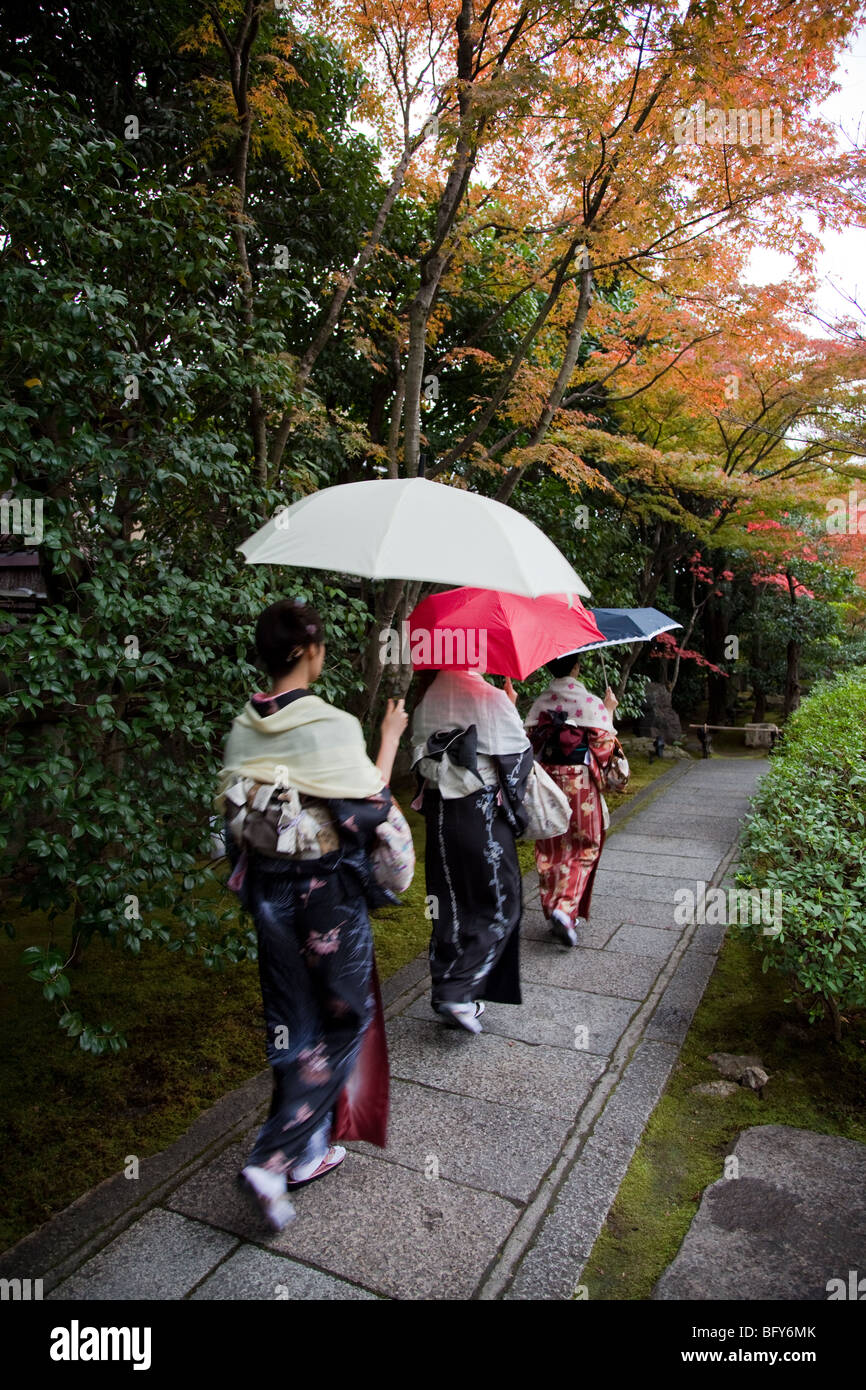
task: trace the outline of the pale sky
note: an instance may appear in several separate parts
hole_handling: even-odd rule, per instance
[[[866,228],[850,227],[844,232],[825,231],[822,235],[824,252],[817,264],[821,282],[813,305],[822,318],[830,320],[850,311],[850,307],[834,287],[834,283],[866,305]],[[851,149],[855,144],[862,147],[866,138],[866,30],[860,30],[836,70],[836,79],[842,88],[838,93],[819,105],[819,112],[839,126],[839,149]],[[752,267],[755,283],[767,283],[780,280],[793,265],[792,259],[771,251],[759,251],[752,257]],[[817,337],[823,332],[819,324],[811,322],[802,326]],[[814,222],[810,229],[818,231]]]

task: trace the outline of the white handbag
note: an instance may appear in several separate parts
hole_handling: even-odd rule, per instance
[[[567,830],[571,817],[571,808],[568,797],[536,760],[528,776],[522,810],[528,815],[528,824],[519,838],[530,840],[546,839],[561,836]]]

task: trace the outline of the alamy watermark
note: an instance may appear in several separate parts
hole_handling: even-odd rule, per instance
[[[379,658],[382,665],[411,665],[435,669],[464,667],[485,672],[487,660],[487,630],[483,628],[415,628],[410,631],[409,621],[404,619],[399,630],[393,627],[383,628],[379,634]]]
[[[847,1281],[839,1277],[829,1279],[825,1286],[829,1301],[849,1300],[854,1301],[866,1301],[866,1277],[860,1277],[858,1270],[849,1270]]]
[[[825,524],[828,535],[866,535],[866,498],[860,499],[856,490],[851,488],[847,498],[831,498],[825,504],[827,515]]]
[[[783,924],[783,892],[778,889],[745,889],[710,887],[703,881],[696,881],[695,888],[688,887],[675,890],[674,922],[678,925],[694,924],[727,925],[732,923],[762,925],[764,936],[777,936]]]
[[[3,1277],[0,1281],[0,1301],[41,1301],[43,1297],[43,1279],[17,1278],[8,1279]]]
[[[44,537],[43,516],[44,500],[29,498],[4,498],[0,499],[0,536],[20,535],[27,546],[40,545]]]
[[[674,113],[673,136],[675,145],[719,145],[764,146],[774,150],[781,149],[783,113],[780,108],[707,108],[705,100],[700,99],[693,108],[680,108]]]

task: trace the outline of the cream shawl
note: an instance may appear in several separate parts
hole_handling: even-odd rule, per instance
[[[568,722],[581,727],[602,730],[612,735],[616,734],[612,717],[602,701],[591,694],[580,681],[570,675],[552,680],[547,690],[533,703],[526,720],[526,726],[530,727],[538,723],[540,715],[545,712],[552,713],[563,712]]]
[[[280,782],[312,797],[363,799],[380,792],[385,784],[380,771],[368,757],[360,723],[354,716],[335,708],[313,694],[294,701],[263,718],[249,702],[234,721],[227,740],[215,805],[219,811],[224,811],[226,790],[239,776],[268,784]]]

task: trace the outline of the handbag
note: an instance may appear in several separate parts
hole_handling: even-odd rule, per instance
[[[408,889],[413,879],[416,861],[411,829],[396,800],[392,800],[392,804],[387,818],[376,827],[376,841],[370,855],[373,875],[378,885],[391,894],[400,894]]]
[[[571,820],[571,807],[568,798],[539,763],[535,761],[527,779],[523,810],[528,819],[520,838],[530,840],[554,838],[564,834]]]
[[[590,766],[592,779],[600,793],[608,792],[616,793],[624,790],[630,778],[630,767],[624,751],[618,739],[615,739],[614,748],[606,766],[602,767],[597,757],[593,754]]]

